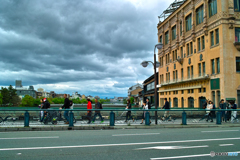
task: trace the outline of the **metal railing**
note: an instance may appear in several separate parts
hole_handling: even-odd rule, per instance
[[[223,111],[240,111],[240,109],[213,109],[209,110],[203,109],[186,109],[183,108],[179,109],[152,109],[148,110],[140,109],[90,109],[92,110],[86,109],[13,109],[0,109],[0,113],[10,111],[18,112],[22,111],[26,112],[24,114],[24,127],[29,127],[30,116],[29,112],[34,111],[69,111],[69,127],[74,127],[74,122],[73,124],[74,116],[74,111],[86,112],[89,111],[102,111],[100,112],[106,111],[110,111],[109,117],[110,121],[109,124],[110,126],[114,126],[115,124],[115,113],[113,112],[124,111],[132,111],[139,112],[148,111],[153,112],[151,111],[163,112],[168,111],[172,112],[173,111],[182,112],[182,125],[187,125],[187,116],[186,112],[189,111],[198,111],[196,112],[205,111],[217,111],[216,120],[216,124],[221,125],[222,110]],[[149,112],[144,112],[146,113],[145,118],[145,125],[150,125],[150,117]]]

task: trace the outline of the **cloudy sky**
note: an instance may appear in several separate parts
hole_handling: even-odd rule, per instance
[[[153,61],[153,52],[154,46],[157,42],[157,29],[158,17],[169,5],[174,0],[56,0],[0,0],[0,86],[7,86],[11,85],[15,86],[15,79],[21,79],[24,86],[33,85],[35,89],[40,87],[48,91],[54,91],[57,93],[67,93],[78,92],[81,94],[104,97],[127,96],[127,89],[138,82],[141,83],[153,73],[153,66],[143,67],[139,64],[144,60],[149,60]]]

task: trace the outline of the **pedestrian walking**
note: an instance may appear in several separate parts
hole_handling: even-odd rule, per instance
[[[148,110],[149,108],[147,103],[145,102],[143,102],[142,109]],[[145,120],[145,116],[146,112],[150,112],[148,111],[143,111],[142,118],[142,122],[139,124],[143,124],[143,120]],[[150,123],[151,125],[151,121],[150,119]]]
[[[126,115],[126,119],[125,122],[126,122],[131,119],[132,119],[134,123],[134,120],[131,115],[131,111],[128,111]],[[131,105],[130,100],[127,100],[127,105],[126,109],[131,109]]]
[[[163,107],[161,108],[164,109],[170,109],[169,102],[168,103],[167,98],[165,98],[164,101],[165,103]],[[169,117],[169,111],[165,111],[164,115],[165,116],[161,119],[164,120]]]
[[[90,111],[88,110],[87,113],[87,119],[89,120],[88,124],[92,123],[91,122],[92,111]],[[88,104],[87,105],[87,109],[93,109],[92,108],[92,100],[91,102],[90,97],[87,98]]]
[[[220,109],[223,109],[221,110],[226,109],[226,105],[227,105],[224,101],[224,99],[221,99],[220,104]],[[227,112],[225,110],[223,111],[221,111],[222,117],[222,122],[225,121],[226,123],[227,120],[225,112]]]
[[[233,120],[237,118],[237,111],[231,111],[231,122],[235,121]],[[237,109],[237,105],[234,100],[233,102],[232,100],[232,105],[231,109]]]
[[[64,94],[64,99],[65,97],[64,104],[60,109],[66,109],[64,112],[64,117],[66,120],[65,124],[69,124],[69,114],[68,116],[70,107],[70,102],[68,98],[67,99],[67,94]]]
[[[101,123],[103,123],[103,119],[101,114],[100,111],[95,111],[94,117],[92,123],[94,123],[97,116],[99,116],[101,119]],[[102,109],[102,105],[99,101],[98,103],[98,99],[96,97],[95,99],[95,109]]]
[[[206,109],[208,110],[206,111],[208,114],[206,122],[207,120],[207,123],[210,118],[212,120],[209,122],[213,122],[212,112],[209,110],[213,109],[213,105],[212,101],[209,101],[209,104],[208,104]]]

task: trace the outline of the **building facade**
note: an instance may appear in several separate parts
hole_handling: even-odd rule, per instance
[[[201,108],[205,100],[208,99],[212,100],[218,108],[220,99],[224,99],[228,101],[233,100],[237,100],[238,107],[240,104],[240,0],[184,0],[178,8],[174,9],[168,17],[158,24],[158,41],[163,43],[163,48],[158,53],[158,59],[161,64],[159,68],[159,83],[158,87],[160,106],[162,106],[164,97],[168,99],[172,107],[189,108]]]
[[[154,73],[153,75],[146,79],[143,83],[143,91],[144,89],[143,96],[143,101],[146,101],[147,98],[149,98],[149,100],[151,103],[151,104],[155,106],[155,82]],[[159,97],[157,94],[157,106],[159,106]],[[156,73],[157,77],[157,83],[158,81],[158,72]]]
[[[33,86],[29,86],[29,88],[16,88],[16,92],[18,96],[22,99],[24,96],[28,95],[34,98],[38,97],[37,96],[37,92],[35,91]]]

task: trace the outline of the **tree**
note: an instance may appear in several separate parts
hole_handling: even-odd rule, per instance
[[[27,107],[31,107],[34,106],[34,102],[35,102],[34,98],[28,95],[25,95],[22,99],[21,107],[22,106]]]
[[[130,97],[130,103],[133,104],[134,102],[134,98],[132,97]]]
[[[16,96],[13,96],[11,101],[13,106],[19,106],[21,103],[21,98],[19,96],[15,95]]]
[[[0,106],[2,103],[2,99],[3,97],[1,93],[0,94]]]
[[[10,96],[9,92],[7,88],[3,88],[3,86],[1,90],[2,98],[2,104],[6,105],[7,104],[8,104],[10,100]]]
[[[14,96],[17,96],[16,89],[13,88],[11,84],[8,88],[9,96],[9,103],[13,104],[13,99],[16,99],[14,100],[18,99]]]

